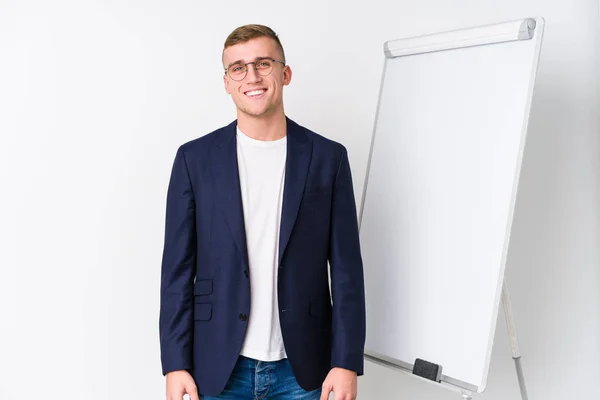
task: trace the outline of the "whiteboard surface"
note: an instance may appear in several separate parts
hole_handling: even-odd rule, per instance
[[[363,202],[360,232],[365,271],[367,299],[367,332],[366,353],[402,365],[412,365],[417,357],[441,365],[443,376],[479,393],[485,386],[503,280],[505,261],[528,115],[537,63],[543,20],[537,19],[538,24],[533,39],[486,45],[386,59],[370,162]]]

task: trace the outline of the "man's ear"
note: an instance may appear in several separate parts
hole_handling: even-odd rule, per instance
[[[230,82],[229,81],[226,74],[225,73],[223,77],[224,83],[224,85],[225,89],[228,94],[231,94]]]
[[[283,72],[283,84],[285,85],[289,85],[291,81],[292,75],[292,71],[288,64],[287,66],[286,64],[284,71]]]

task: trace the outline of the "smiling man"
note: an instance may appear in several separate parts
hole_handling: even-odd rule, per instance
[[[166,376],[167,400],[180,400],[186,392],[193,399],[327,399],[333,390],[336,400],[356,399],[358,376],[363,374],[365,331],[365,311],[363,269],[359,243],[356,208],[349,162],[345,147],[298,124],[286,116],[283,105],[283,88],[291,82],[292,74],[278,36],[270,28],[260,25],[246,25],[236,29],[226,39],[222,56],[225,89],[232,98],[237,110],[237,119],[224,127],[180,146],[175,157],[168,189],[164,246],[162,264],[159,326],[162,370]]]

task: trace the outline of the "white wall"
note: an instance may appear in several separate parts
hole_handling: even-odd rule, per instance
[[[285,100],[288,116],[348,146],[357,194],[362,192],[383,59],[382,44],[388,39],[538,15],[547,21],[507,275],[531,399],[592,398],[598,396],[600,369],[600,287],[599,142],[599,4],[597,0],[564,1],[520,0],[455,1],[429,0],[393,2],[374,0],[351,6],[347,1],[249,2],[150,1],[14,1],[0,1],[0,340],[0,400],[15,400],[31,394],[48,400],[125,398],[164,399],[164,381],[160,374],[157,325],[159,274],[166,186],[176,146],[233,120],[235,107],[222,89],[220,53],[225,36],[239,24],[254,22],[269,24],[280,34],[294,75]],[[458,394],[367,362],[366,376],[359,381],[360,399],[456,399]],[[518,389],[501,312],[487,390],[479,398],[491,400],[518,398]]]

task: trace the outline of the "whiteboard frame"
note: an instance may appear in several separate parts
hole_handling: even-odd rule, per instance
[[[478,26],[474,27],[396,40],[391,40],[384,43],[384,54],[385,58],[380,81],[380,86],[362,194],[358,225],[360,231],[362,223],[365,200],[367,191],[373,152],[382,100],[388,61],[390,59],[438,51],[442,51],[477,46],[490,45],[512,41],[529,40],[536,40],[532,67],[523,117],[520,146],[518,151],[509,214],[506,228],[501,263],[504,274],[516,200],[518,190],[524,150],[526,142],[532,101],[539,64],[545,21],[543,17],[537,16],[495,24]],[[365,359],[385,367],[408,373],[430,383],[436,383],[453,390],[457,390],[469,396],[473,393],[482,393],[485,389],[485,385],[481,387],[444,375],[442,370],[440,381],[436,382],[412,374],[414,364],[387,356],[383,354],[365,349]],[[500,293],[497,297],[492,329],[490,335],[494,338],[501,298]],[[487,351],[485,367],[485,377],[488,373],[493,343],[492,339]],[[498,293],[502,291],[505,279],[500,279]],[[513,332],[515,327],[509,327]]]

